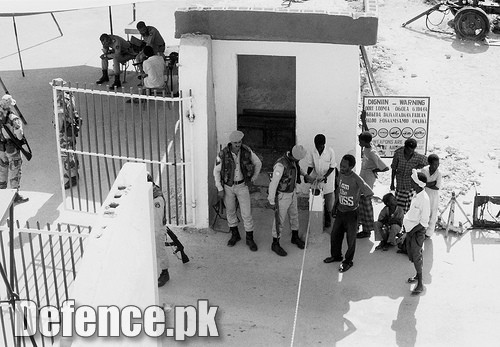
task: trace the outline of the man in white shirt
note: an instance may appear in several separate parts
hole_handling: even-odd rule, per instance
[[[216,159],[216,164],[213,171],[214,176],[219,198],[224,200],[226,208],[227,219],[228,225],[232,235],[227,244],[230,247],[234,246],[241,238],[238,228],[238,218],[236,212],[236,198],[239,204],[246,234],[246,243],[249,247],[251,251],[257,251],[257,246],[253,238],[253,234],[254,226],[251,211],[251,202],[248,184],[255,181],[258,177],[262,166],[262,162],[250,148],[242,143],[242,139],[245,135],[240,131],[233,131],[229,137],[230,142],[225,148],[221,150]]]
[[[163,88],[165,84],[165,62],[163,57],[159,55],[155,55],[152,46],[146,46],[143,51],[147,58],[143,63],[143,67],[144,75],[143,73],[144,87],[147,88]]]
[[[314,139],[315,149],[307,154],[306,161],[308,167],[307,172],[318,184],[317,187],[323,190],[325,203],[324,204],[324,227],[328,229],[331,225],[333,207],[334,205],[334,198],[333,194],[334,190],[335,174],[335,169],[337,165],[334,150],[330,147],[325,149],[326,141],[326,137],[322,134],[317,134]]]
[[[413,168],[411,178],[412,189],[415,189],[416,194],[411,201],[410,207],[403,220],[403,226],[407,234],[405,240],[409,259],[414,265],[416,272],[416,276],[408,278],[407,283],[413,283],[417,282],[417,286],[413,290],[413,294],[420,294],[424,289],[422,280],[423,258],[422,249],[425,238],[426,228],[428,227],[430,216],[430,201],[428,195],[424,189],[428,180],[424,174]]]

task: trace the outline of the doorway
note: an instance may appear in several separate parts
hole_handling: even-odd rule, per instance
[[[237,128],[245,134],[244,143],[251,147],[254,152],[262,158],[264,172],[271,171],[275,160],[295,144],[296,134],[296,58],[284,56],[248,55],[238,55],[237,63],[238,69],[237,123]]]

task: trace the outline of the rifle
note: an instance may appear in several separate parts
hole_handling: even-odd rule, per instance
[[[26,126],[27,122],[16,104],[14,107],[17,113],[21,119],[24,124],[25,124]],[[0,76],[0,83],[2,86],[6,94],[10,94],[7,89],[7,88],[1,78]]]
[[[184,263],[190,262],[188,257],[185,253],[184,251],[184,247],[177,237],[170,228],[166,227],[166,231],[168,235],[172,240],[172,242],[165,242],[166,247],[167,246],[175,246],[174,254],[180,252],[182,261]]]
[[[9,136],[10,138],[9,140],[13,143],[16,148],[21,151],[28,161],[30,161],[32,157],[32,152],[30,147],[24,135],[22,140],[19,140],[5,124],[2,124],[3,128]],[[24,149],[22,145],[27,145],[28,150]]]

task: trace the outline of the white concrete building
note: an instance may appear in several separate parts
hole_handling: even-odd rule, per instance
[[[180,90],[187,94],[191,90],[194,100],[195,119],[187,130],[186,139],[195,139],[196,143],[194,156],[195,178],[195,226],[203,228],[209,225],[210,206],[215,202],[216,193],[212,173],[216,155],[219,149],[227,144],[229,134],[237,128],[245,133],[244,142],[263,157],[263,171],[271,169],[275,159],[295,144],[301,144],[309,150],[314,148],[313,137],[322,132],[327,138],[327,145],[333,147],[339,160],[346,153],[357,153],[358,107],[360,92],[360,79],[359,46],[375,45],[377,37],[376,1],[365,0],[364,12],[331,12],[324,10],[303,10],[280,8],[257,8],[199,7],[176,10],[176,37],[180,38],[179,65]]]

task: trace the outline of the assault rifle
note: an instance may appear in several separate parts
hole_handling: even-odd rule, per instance
[[[184,263],[190,262],[188,257],[184,251],[184,247],[177,237],[170,228],[166,227],[167,235],[171,238],[172,242],[165,242],[166,247],[167,246],[173,246],[175,247],[174,254],[180,252],[182,261]]]
[[[11,141],[17,149],[21,151],[24,155],[28,161],[30,161],[32,157],[32,152],[30,147],[25,137],[23,135],[23,139],[19,140],[5,124],[2,124],[3,128],[9,136]],[[27,149],[23,148],[23,145],[26,145]]]

